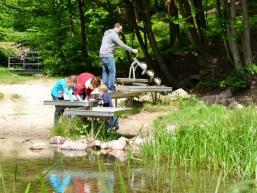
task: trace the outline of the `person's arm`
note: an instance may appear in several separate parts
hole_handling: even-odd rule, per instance
[[[72,96],[66,84],[66,82],[62,84],[64,91],[71,101],[74,101]]]
[[[75,94],[75,96],[77,100],[82,101],[82,98],[79,96],[81,95]]]
[[[77,100],[82,101],[83,101],[82,98],[81,99],[79,92],[80,94],[80,91],[76,85],[74,88],[74,91],[75,89],[74,94]]]
[[[127,45],[122,41],[121,40],[116,32],[115,35],[113,37],[113,41],[118,45],[126,50],[130,52],[137,53],[137,50],[132,48]]]

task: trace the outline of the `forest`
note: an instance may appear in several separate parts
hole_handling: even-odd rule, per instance
[[[144,62],[160,76],[165,84],[175,87],[191,88],[196,86],[201,87],[230,87],[235,89],[241,89],[248,86],[252,76],[257,72],[256,61],[257,46],[256,41],[257,5],[256,1],[238,0],[143,0],[139,1],[133,0],[12,0],[0,0],[0,42],[12,42],[17,46],[27,47],[31,50],[39,51],[44,65],[44,72],[49,75],[59,76],[74,74],[86,71],[101,75],[101,65],[99,57],[99,49],[104,31],[112,28],[117,21],[123,25],[123,32],[120,38],[129,46],[139,49],[139,60]],[[115,55],[118,76],[123,77],[128,76],[128,70],[134,55],[118,48]],[[16,51],[0,47],[0,66],[7,66],[7,56]]]

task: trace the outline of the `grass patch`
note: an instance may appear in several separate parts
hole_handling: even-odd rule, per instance
[[[154,138],[152,142],[145,145],[142,151],[145,160],[154,160],[155,164],[167,163],[172,166],[186,166],[192,168],[209,168],[221,170],[225,173],[232,174],[243,179],[250,179],[257,176],[257,162],[256,158],[257,152],[257,112],[252,108],[247,108],[240,110],[234,110],[218,105],[214,105],[208,106],[195,99],[180,100],[179,109],[166,116],[160,117],[155,123],[156,130]],[[175,133],[169,133],[166,128],[170,124],[178,126]]]
[[[4,94],[0,92],[0,99],[1,101],[4,97]]]
[[[30,76],[20,76],[16,74],[11,73],[7,68],[0,68],[0,84],[13,84],[20,83],[30,80],[34,79],[34,77]]]
[[[22,98],[22,96],[16,93],[12,93],[14,94],[11,94],[10,98],[12,99],[10,100],[18,100]]]
[[[142,110],[144,111],[151,112],[169,111],[173,109],[171,108],[176,108],[177,104],[176,104],[171,101],[172,102],[166,103],[159,103],[155,104],[149,103],[144,103]]]
[[[51,79],[51,78],[44,76],[40,77],[24,75],[18,75],[13,73],[6,68],[0,67],[0,84],[16,84],[23,83],[28,81],[39,80],[46,80]],[[55,77],[54,79],[56,79]]]

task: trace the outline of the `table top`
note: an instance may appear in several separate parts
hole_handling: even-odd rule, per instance
[[[147,79],[138,79],[134,78],[136,79],[132,78],[116,78],[116,82],[121,84],[126,83],[147,83],[150,81]]]
[[[44,100],[44,105],[53,105],[57,106],[72,107],[88,107],[97,106],[98,102],[99,101],[94,100],[90,101],[78,101],[62,100],[46,100],[45,102]]]
[[[118,86],[117,85],[116,90],[119,91],[125,92],[123,91],[130,92],[170,92],[172,91],[172,87],[160,86],[151,86],[145,85],[147,86],[141,85],[143,86]]]

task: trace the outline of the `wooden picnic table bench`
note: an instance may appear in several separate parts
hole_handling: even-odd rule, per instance
[[[64,115],[73,116],[80,116],[88,118],[90,118],[91,124],[91,136],[93,136],[94,125],[94,121],[97,119],[102,119],[107,120],[107,119],[115,116],[116,117],[117,117],[131,110],[131,108],[117,107],[93,107],[90,109],[88,109],[81,107],[77,108],[75,108],[65,109],[64,114]]]

